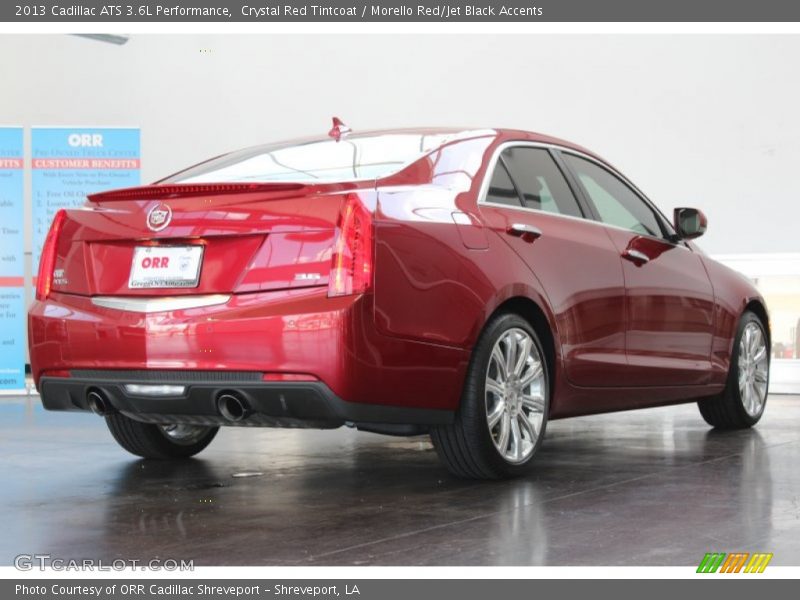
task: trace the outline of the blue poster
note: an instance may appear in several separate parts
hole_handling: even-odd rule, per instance
[[[23,135],[23,128],[0,128],[0,390],[16,390],[25,388],[25,357],[26,335],[24,297],[24,260]]]
[[[81,206],[85,201],[87,195],[112,189],[136,186],[140,184],[140,130],[136,128],[32,128],[32,185],[33,273],[37,272],[42,245],[54,215],[59,209]]]

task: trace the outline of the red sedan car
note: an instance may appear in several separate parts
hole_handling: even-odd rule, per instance
[[[263,146],[219,156],[149,186],[95,194],[79,209],[58,212],[45,243],[29,325],[31,364],[44,406],[52,410],[92,411],[104,417],[115,439],[128,451],[147,458],[185,458],[207,447],[221,425],[329,428],[344,425],[392,435],[430,434],[439,455],[450,471],[465,478],[495,478],[527,472],[550,419],[695,401],[705,421],[718,428],[749,428],[761,418],[767,397],[770,335],[765,303],[751,283],[703,254],[691,240],[705,232],[706,219],[698,209],[677,209],[672,223],[626,178],[592,152],[556,138],[514,130],[402,130],[349,134],[337,124],[327,137]]]

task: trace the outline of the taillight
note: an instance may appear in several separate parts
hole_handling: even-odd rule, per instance
[[[36,300],[46,300],[50,294],[52,288],[54,273],[58,239],[66,219],[66,210],[60,209],[55,215],[52,223],[45,240],[40,258],[38,274],[36,285]]]
[[[363,293],[371,288],[372,282],[373,251],[372,246],[372,220],[371,215],[356,196],[348,196],[339,216],[337,236],[333,251],[328,293],[328,297]]]

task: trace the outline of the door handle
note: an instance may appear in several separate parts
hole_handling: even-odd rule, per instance
[[[542,236],[542,231],[538,228],[532,225],[518,223],[514,223],[507,228],[507,234],[514,236],[519,237],[526,241],[532,242]]]
[[[650,258],[644,253],[638,250],[632,249],[627,249],[623,252],[622,257],[638,265],[644,264],[650,261]]]

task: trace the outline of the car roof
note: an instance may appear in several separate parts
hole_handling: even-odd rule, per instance
[[[347,134],[347,138],[358,138],[382,135],[400,135],[441,136],[449,138],[446,142],[479,137],[494,136],[504,141],[527,141],[557,145],[579,151],[594,156],[593,152],[579,145],[569,141],[542,133],[512,128],[482,127],[451,127],[425,126],[421,127],[393,128],[360,130],[356,129]],[[303,143],[326,140],[329,136],[317,134],[288,140],[282,140],[280,144]]]
[[[425,154],[439,148],[449,145],[477,139],[493,138],[492,145],[496,146],[508,142],[526,142],[547,144],[589,155],[602,163],[611,166],[608,162],[587,149],[568,141],[544,134],[520,129],[502,128],[433,127],[432,127],[412,127],[349,131],[340,139],[353,140],[383,136],[412,136],[421,138],[420,143],[422,147],[422,138],[429,137],[434,138],[424,151]],[[331,133],[304,137],[264,144],[223,154],[173,174],[156,182],[160,184],[171,181],[183,174],[213,161],[242,152],[313,144],[327,141],[331,142],[333,137],[333,129]],[[415,163],[419,158],[415,158],[397,172],[402,172],[408,166]],[[391,177],[397,173],[393,173],[379,178]]]
[[[511,128],[475,127],[412,127],[410,128],[393,128],[359,131],[354,130],[348,137],[364,137],[380,135],[439,135],[449,138],[443,143],[480,137],[495,136],[499,142],[522,141],[555,145],[585,154],[597,159],[604,163],[609,163],[592,151],[578,144],[543,133]]]

